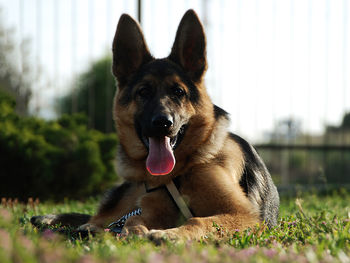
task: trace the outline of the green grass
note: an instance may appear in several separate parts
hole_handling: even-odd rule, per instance
[[[36,204],[32,202],[28,204],[7,203],[3,202],[0,208],[0,262],[97,262],[241,262],[350,262],[350,192],[342,191],[324,196],[318,196],[314,194],[308,194],[297,198],[285,198],[281,200],[280,219],[278,226],[273,229],[263,229],[258,226],[242,232],[227,231],[218,227],[217,231],[221,231],[224,239],[220,242],[209,239],[198,242],[190,241],[176,244],[167,242],[160,246],[156,246],[147,240],[135,237],[119,238],[107,233],[92,237],[87,240],[82,240],[69,235],[60,235],[49,230],[41,231],[32,227],[29,220],[32,215],[68,212],[77,212],[93,214],[97,205],[97,200],[90,199],[85,202],[69,201],[60,204],[50,203]]]

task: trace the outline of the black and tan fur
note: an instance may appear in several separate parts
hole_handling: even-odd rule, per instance
[[[252,146],[240,137],[228,131],[229,119],[226,112],[212,103],[205,88],[203,79],[207,68],[206,51],[206,41],[203,28],[194,10],[189,10],[181,20],[170,55],[166,58],[156,59],[150,54],[139,25],[128,15],[122,15],[119,22],[113,44],[113,72],[118,82],[118,89],[115,97],[113,113],[120,142],[117,159],[118,174],[124,178],[125,182],[109,191],[101,203],[98,211],[86,224],[86,219],[80,221],[82,229],[98,230],[136,208],[142,208],[142,215],[128,218],[123,232],[145,235],[154,240],[165,237],[172,239],[198,239],[215,231],[213,222],[228,230],[238,229],[242,230],[264,221],[270,226],[276,226],[279,206],[279,196],[265,165]],[[145,161],[149,152],[142,136],[161,136],[165,134],[171,137],[178,136],[182,138],[174,150],[176,165],[169,175],[153,176],[146,170]],[[179,191],[186,201],[194,217],[179,225],[181,213],[163,186],[174,179]],[[160,129],[152,126],[152,119],[158,114],[171,117],[172,123],[170,128]],[[52,224],[60,221],[60,215],[46,221]],[[44,217],[35,217],[32,222],[42,222]],[[149,189],[155,190],[146,193],[145,183]]]

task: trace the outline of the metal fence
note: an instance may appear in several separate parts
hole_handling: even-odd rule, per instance
[[[158,57],[166,56],[170,50],[179,21],[187,8],[194,8],[200,16],[207,33],[209,68],[206,79],[208,89],[214,102],[231,113],[233,131],[254,142],[266,161],[268,166],[279,185],[286,188],[299,184],[313,186],[341,185],[350,184],[350,156],[349,125],[341,122],[346,113],[350,111],[349,22],[350,5],[348,0],[323,1],[305,0],[193,0],[189,1],[155,0],[132,1],[94,0],[85,1],[73,0],[0,0],[2,26],[15,29],[5,31],[5,42],[13,37],[15,45],[12,53],[14,64],[31,82],[33,94],[30,103],[31,113],[48,118],[56,117],[55,99],[68,93],[79,75],[86,70],[91,63],[105,54],[110,54],[110,48],[117,21],[122,13],[128,13],[140,21],[152,53]],[[94,110],[94,94],[90,93],[89,100],[90,110],[86,113],[91,115]],[[111,109],[105,108],[107,120]],[[24,72],[30,65],[28,74]]]

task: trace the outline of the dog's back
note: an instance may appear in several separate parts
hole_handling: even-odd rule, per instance
[[[230,133],[230,136],[235,142],[239,144],[244,154],[245,161],[243,174],[239,183],[251,201],[259,207],[261,219],[267,223],[269,227],[276,226],[279,212],[279,197],[277,189],[273,182],[271,177],[264,163],[252,145],[237,135]]]

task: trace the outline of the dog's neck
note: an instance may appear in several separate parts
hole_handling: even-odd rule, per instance
[[[170,195],[176,205],[179,209],[183,216],[187,219],[193,217],[193,214],[182,197],[178,189],[180,181],[178,176],[175,180],[171,180],[166,184],[151,188],[146,181],[145,183],[144,181],[145,189],[146,193],[149,193],[163,189],[166,189]]]

